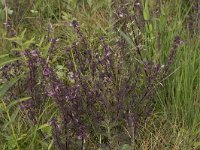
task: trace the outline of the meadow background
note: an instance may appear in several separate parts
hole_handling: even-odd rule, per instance
[[[15,149],[20,150],[88,150],[92,149],[103,150],[111,149],[116,150],[187,150],[200,149],[200,32],[200,0],[194,0],[36,0],[2,0],[0,4],[0,137],[0,149],[5,150]]]

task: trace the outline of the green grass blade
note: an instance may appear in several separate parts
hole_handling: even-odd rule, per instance
[[[119,30],[120,35],[125,39],[128,43],[129,44],[133,47],[134,47],[134,44],[129,36],[124,33],[123,31]]]
[[[23,98],[20,99],[16,100],[15,100],[8,105],[7,109],[9,109],[19,103],[29,100],[31,97],[27,97]]]
[[[0,98],[4,96],[7,91],[22,77],[16,77],[14,78],[0,86]]]
[[[0,63],[0,67],[4,66],[5,65],[16,61],[20,59],[18,58],[10,58],[1,62]]]

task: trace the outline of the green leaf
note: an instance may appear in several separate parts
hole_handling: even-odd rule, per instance
[[[5,17],[5,13],[3,9],[0,9],[0,21],[4,21],[3,20]]]
[[[20,36],[21,38],[22,39],[23,39],[26,32],[26,29],[24,29]]]
[[[10,16],[11,15],[13,14],[13,10],[9,8],[8,7],[7,12]]]
[[[17,141],[19,141],[26,138],[27,134],[22,134],[18,139],[17,137]]]
[[[48,147],[48,150],[51,150],[51,148],[54,142],[54,140],[51,140],[51,142]]]
[[[19,60],[19,58],[10,58],[2,62],[0,62],[0,67],[13,62]]]
[[[10,41],[15,42],[21,46],[22,46],[23,42],[24,34],[25,36],[26,28],[20,35],[15,37],[9,38],[4,38]]]
[[[122,150],[131,150],[131,146],[128,144],[124,144],[122,148]]]
[[[145,5],[143,11],[144,20],[149,20],[150,17],[149,12],[149,6],[148,8],[149,4],[149,1],[147,1],[149,0],[145,1]]]
[[[51,127],[47,122],[46,124],[44,124],[40,126],[39,127],[37,130],[43,130],[41,131],[49,136],[52,136]]]
[[[9,81],[0,86],[0,98],[4,96],[4,95],[10,88],[11,87],[22,77],[15,77],[17,78],[13,78]]]
[[[18,108],[16,108],[16,109],[12,114],[9,121],[5,121],[5,122],[2,128],[3,128],[4,131],[7,127],[8,126],[13,123],[14,123],[16,118],[18,114],[20,109]]]
[[[152,24],[149,24],[149,32],[151,33],[153,31],[153,27]]]
[[[123,31],[119,30],[120,35],[125,39],[128,43],[129,44],[133,47],[134,47],[134,44],[129,36],[126,35]]]
[[[15,111],[12,113],[10,123],[16,122],[15,121],[15,120],[18,114],[20,109],[17,107]]]
[[[87,0],[88,5],[91,7],[93,2],[92,0]]]
[[[9,136],[6,138],[7,142],[8,145],[7,145],[9,149],[14,149],[17,145],[17,143],[16,143],[14,135],[10,135],[12,136]]]
[[[25,101],[29,100],[31,97],[26,97],[24,98],[20,98],[22,99],[15,100],[10,103],[7,108],[9,111],[9,109],[17,104],[22,102]]]
[[[3,131],[5,131],[7,127],[10,123],[10,121],[5,119],[4,122],[3,126],[1,127]]]
[[[19,58],[17,58],[9,57],[9,54],[2,54],[4,55],[0,55],[0,67],[1,67],[5,65],[13,62],[17,60],[19,60]]]
[[[0,55],[0,59],[7,57],[9,57],[9,54],[2,54],[4,55]]]
[[[4,103],[0,103],[0,112],[5,111],[6,111],[4,105]]]
[[[31,38],[33,39],[28,40],[22,44],[22,48],[25,49],[29,47],[30,45],[31,44],[35,42],[34,39],[35,41],[35,37]]]
[[[44,128],[49,127],[49,124],[47,123],[42,125],[37,129],[40,130]]]
[[[39,47],[41,47],[44,41],[45,37],[44,34],[40,40],[39,44],[35,44]]]

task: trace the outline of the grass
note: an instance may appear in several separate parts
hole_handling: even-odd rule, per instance
[[[199,61],[200,35],[198,30],[199,26],[199,2],[192,0],[141,0],[133,2],[129,0],[124,1],[110,0],[101,1],[97,0],[85,0],[81,1],[73,0],[52,0],[42,1],[24,0],[11,2],[4,0],[0,6],[0,21],[1,25],[0,30],[0,83],[0,149],[8,150],[15,149],[21,150],[30,149],[46,150],[87,149],[96,149],[100,150],[113,149],[125,150],[138,149],[150,150],[159,149],[187,150],[200,149],[200,70]],[[63,93],[78,91],[77,95],[81,94],[81,98],[77,97],[78,102],[62,102]],[[174,42],[176,36],[181,38],[182,44],[177,46],[176,53],[172,55]],[[59,96],[51,95],[52,89],[56,84],[59,89]],[[160,65],[160,70],[157,77],[153,68]],[[69,113],[66,109],[70,110],[73,119],[64,116]],[[128,86],[132,86],[132,91],[127,93]],[[96,70],[91,64],[96,61]],[[90,95],[93,90],[100,94],[96,97],[95,92]],[[102,57],[106,61],[98,64]],[[132,103],[132,99],[141,99],[137,101]],[[78,79],[74,76],[79,72]],[[40,58],[39,65],[35,64]],[[44,76],[44,69],[48,71]],[[133,86],[132,81],[138,83]],[[101,75],[105,76],[102,80]]]

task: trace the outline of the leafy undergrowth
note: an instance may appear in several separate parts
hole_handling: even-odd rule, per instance
[[[0,149],[46,149],[50,150],[97,149],[101,150],[114,149],[124,150],[139,149],[175,149],[200,149],[200,104],[199,99],[200,79],[199,56],[199,21],[199,3],[194,0],[189,2],[182,0],[168,1],[148,0],[142,1],[138,0],[130,1],[104,0],[106,1],[89,0],[79,1],[75,0],[41,1],[26,0],[18,1],[9,1],[3,0],[0,12],[0,17],[2,25],[0,29],[1,36],[0,75]]]

